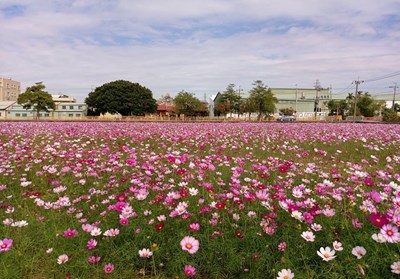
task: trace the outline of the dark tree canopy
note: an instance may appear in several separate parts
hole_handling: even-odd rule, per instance
[[[99,115],[103,113],[112,113],[110,114],[118,113],[124,116],[135,115],[143,115],[147,113],[152,113],[156,112],[157,105],[156,101],[152,96],[151,90],[138,84],[123,80],[119,80],[110,82],[98,87],[92,92],[89,95],[85,100],[85,102],[88,106],[92,115]]]
[[[229,84],[226,89],[221,95],[221,96],[217,101],[216,106],[216,110],[217,114],[221,113],[225,114],[233,112],[240,113],[241,100],[241,96],[240,95],[235,89],[235,85],[233,84]]]
[[[183,114],[189,116],[204,116],[208,114],[208,108],[207,104],[202,102],[191,93],[183,91],[180,91],[174,99],[175,109],[178,114]]]
[[[18,100],[17,99],[18,104],[22,104],[24,109],[33,109],[36,113],[36,117],[39,117],[40,110],[41,111],[49,112],[50,109],[53,110],[55,109],[55,104],[51,96],[48,92],[44,91],[45,86],[42,82],[38,82],[32,86],[27,88],[25,92],[19,95]]]
[[[262,115],[265,114],[265,115],[272,114],[275,112],[276,107],[277,99],[273,94],[270,88],[267,88],[261,80],[257,80],[253,83],[254,87],[250,90],[250,98],[256,109],[255,109],[258,114],[258,120],[261,120]]]

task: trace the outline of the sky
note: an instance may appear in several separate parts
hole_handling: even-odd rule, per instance
[[[41,80],[50,94],[65,94],[83,101],[91,91],[105,83],[117,80],[128,80],[149,88],[156,99],[168,93],[172,96],[183,90],[194,94],[201,99],[223,91],[232,83],[244,93],[252,89],[254,80],[262,80],[267,87],[275,88],[313,88],[317,79],[323,88],[331,87],[334,97],[355,91],[354,80],[361,80],[359,91],[366,91],[378,96],[392,98],[394,82],[400,82],[400,0],[190,0],[0,0],[0,76],[20,81],[22,91]]]

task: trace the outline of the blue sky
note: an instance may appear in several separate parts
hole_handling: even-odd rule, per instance
[[[182,90],[194,93],[200,98],[225,90],[226,86],[232,82],[245,91],[251,90],[253,80],[263,80],[269,87],[291,87],[312,88],[317,78],[323,87],[331,86],[334,94],[352,90],[351,82],[358,78],[368,80],[394,73],[400,72],[400,0],[377,1],[373,0],[301,0],[263,0],[145,0],[0,0],[0,25],[2,29],[2,39],[0,45],[0,76],[21,81],[23,90],[37,81],[43,81],[50,93],[64,93],[83,101],[91,89],[114,80],[123,79],[139,83],[151,89],[155,98],[168,93],[173,96]],[[400,74],[388,78],[363,83],[359,89],[377,94],[390,94],[394,82],[400,82]]]

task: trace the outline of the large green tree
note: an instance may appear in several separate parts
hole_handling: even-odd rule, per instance
[[[253,83],[254,87],[250,90],[250,98],[254,105],[258,114],[258,120],[260,121],[263,115],[273,114],[275,112],[276,108],[276,104],[278,101],[276,97],[275,98],[270,88],[267,88],[261,80],[257,80]]]
[[[349,103],[345,100],[330,100],[327,104],[329,111],[330,109],[329,115],[341,115],[343,119],[345,115],[345,113],[349,107]]]
[[[129,81],[121,80],[110,82],[102,85],[89,94],[85,101],[89,108],[89,113],[93,115],[99,115],[106,112],[113,114],[118,113],[124,116],[137,115],[143,115],[147,113],[152,113],[156,112],[157,105],[156,101],[152,96],[152,91],[149,89],[137,83],[133,83]]]
[[[385,105],[381,102],[375,99],[367,92],[364,93],[360,91],[355,98],[353,93],[349,93],[346,99],[347,99],[349,106],[349,114],[350,116],[354,115],[354,107],[356,103],[356,115],[361,115],[367,117],[371,117],[375,115],[378,111],[383,110],[384,106]]]
[[[240,113],[241,97],[239,93],[235,90],[235,85],[233,84],[229,84],[226,89],[221,95],[221,96],[216,104],[216,109],[217,113],[223,113],[225,114],[233,112]]]
[[[39,118],[40,112],[42,111],[49,112],[50,109],[53,110],[55,109],[55,104],[53,100],[51,95],[45,90],[45,85],[41,82],[36,82],[35,85],[28,87],[25,92],[19,95],[17,102],[22,105],[24,109],[32,109],[37,112],[35,118]]]
[[[202,102],[196,97],[191,93],[184,91],[180,91],[174,99],[175,109],[176,113],[181,114],[183,114],[189,116],[195,116],[200,115],[204,116],[207,115],[208,111],[208,107],[206,103]]]

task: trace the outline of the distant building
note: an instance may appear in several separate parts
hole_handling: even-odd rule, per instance
[[[76,99],[63,94],[56,94],[58,95],[52,94],[52,98],[56,105],[60,103],[76,103]]]
[[[276,107],[278,112],[281,109],[288,108],[292,108],[298,113],[308,113],[317,111],[320,112],[326,111],[327,109],[326,103],[332,99],[332,94],[330,88],[322,88],[318,91],[314,88],[271,88],[271,90],[274,95],[278,100]]]
[[[162,103],[164,104],[158,104],[157,107],[157,113],[161,116],[168,116],[175,115],[175,106],[172,104],[166,104]]]
[[[0,77],[0,101],[17,101],[18,97],[20,93],[20,82],[5,78]]]
[[[314,88],[270,88],[275,98],[277,98],[278,102],[276,105],[276,112],[279,112],[280,109],[291,108],[299,114],[304,115],[306,114],[313,115],[316,110],[321,113],[327,112],[327,107],[325,103],[332,99],[332,94],[330,88],[322,88],[318,91]],[[221,99],[221,93],[218,93],[210,98],[210,117],[214,112],[216,103]],[[242,94],[242,98],[246,99],[250,96],[246,94]]]
[[[52,110],[48,112],[42,111],[39,114],[39,118],[45,120],[58,120],[79,119],[85,117],[87,114],[87,105],[84,103],[57,103],[55,111]],[[31,120],[35,118],[36,112],[31,109],[29,110],[23,108],[23,106],[14,101],[0,101],[0,119],[5,120]]]

